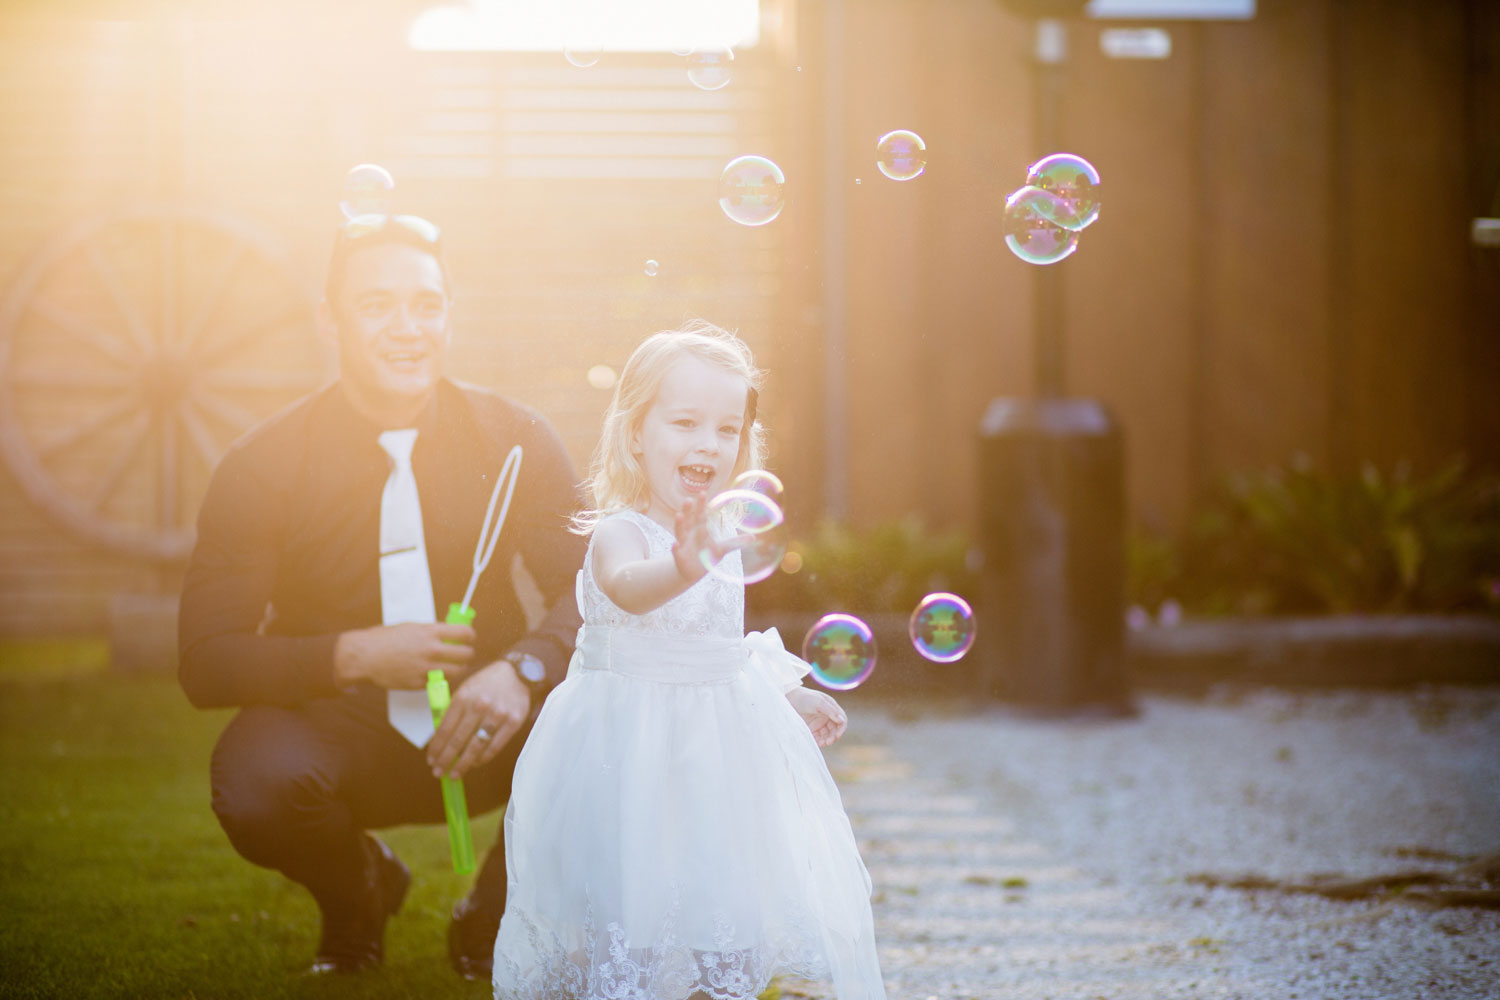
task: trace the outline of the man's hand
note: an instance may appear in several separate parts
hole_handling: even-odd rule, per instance
[[[474,630],[468,626],[437,623],[406,623],[350,631],[339,634],[334,651],[334,669],[336,684],[343,687],[362,681],[387,689],[420,689],[425,687],[428,670],[442,670],[451,681],[464,675],[462,669],[473,657]]]
[[[824,693],[804,687],[796,687],[785,696],[810,729],[818,746],[825,747],[832,744],[844,733],[847,723],[847,716],[832,697]]]
[[[531,694],[509,661],[500,660],[475,673],[453,692],[451,703],[427,748],[427,757],[436,777],[461,777],[468,771],[493,759],[525,723],[531,707]],[[481,728],[488,735],[487,739],[479,738]]]

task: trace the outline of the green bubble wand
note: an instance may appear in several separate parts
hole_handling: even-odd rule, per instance
[[[469,604],[481,575],[490,562],[497,541],[506,520],[520,469],[523,451],[520,445],[512,447],[503,465],[489,501],[479,541],[474,554],[471,577],[461,602],[450,603],[445,620],[449,624],[472,625],[476,612]],[[471,873],[475,867],[475,854],[463,783],[459,778],[441,777],[440,782],[449,836],[451,857],[454,871],[461,874]],[[439,726],[451,700],[450,688],[442,670],[430,670],[427,679],[427,692],[435,729]],[[497,520],[494,513],[503,487],[505,492]]]

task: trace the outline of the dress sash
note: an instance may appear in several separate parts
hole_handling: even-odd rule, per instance
[[[747,657],[743,639],[735,637],[672,636],[599,625],[584,625],[579,630],[571,669],[605,670],[651,681],[679,684],[717,684],[731,682],[744,669]]]

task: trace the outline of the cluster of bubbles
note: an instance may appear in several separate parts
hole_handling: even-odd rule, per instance
[[[708,548],[699,552],[700,561],[711,575],[736,583],[751,584],[767,579],[779,568],[787,552],[787,534],[784,515],[779,502],[783,492],[783,485],[779,478],[766,470],[750,470],[735,478],[729,489],[713,498],[706,507],[709,521],[717,535],[731,539],[734,548],[720,558]]]
[[[721,172],[718,189],[720,207],[728,218],[739,224],[752,227],[768,224],[780,215],[785,205],[785,174],[780,166],[763,155],[743,155],[730,160]],[[923,174],[927,163],[926,143],[912,130],[897,129],[880,136],[876,145],[876,164],[883,176],[896,181],[909,181]]]
[[[346,175],[339,207],[345,219],[352,224],[366,223],[373,226],[383,225],[390,211],[395,183],[389,171],[379,165],[366,163],[355,166]]]
[[[805,635],[802,646],[802,656],[810,665],[813,678],[825,688],[841,691],[851,690],[867,680],[875,668],[878,650],[873,630],[864,620],[846,613],[832,613],[824,616],[814,623]],[[961,659],[972,647],[976,633],[973,609],[960,595],[936,591],[924,597],[913,611],[908,623],[908,634],[913,647],[921,656],[932,662],[951,663]]]
[[[1056,153],[1043,158],[1029,167],[1025,185],[1008,195],[1004,216],[1004,235],[1007,246],[1019,258],[1028,263],[1043,265],[1059,262],[1076,251],[1081,231],[1098,218],[1100,203],[1100,174],[1086,159],[1069,153]]]

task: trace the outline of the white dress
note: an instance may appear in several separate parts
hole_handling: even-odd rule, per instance
[[[584,624],[566,679],[549,696],[519,757],[504,821],[509,895],[495,946],[494,989],[496,998],[681,1000],[700,992],[717,1000],[754,998],[777,975],[830,980],[841,1000],[884,1000],[870,905],[871,884],[834,782],[808,727],[784,697],[809,667],[785,651],[774,631],[743,635],[743,587],[709,576],[648,615],[628,615],[605,597],[592,576],[592,544],[577,584]],[[670,553],[672,534],[642,514],[626,513],[645,535],[652,556]]]

